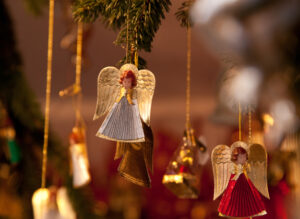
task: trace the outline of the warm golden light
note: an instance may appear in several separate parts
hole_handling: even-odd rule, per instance
[[[177,175],[164,175],[163,180],[164,185],[166,183],[172,183],[170,182],[175,183],[183,183],[183,176],[181,175],[175,174]]]
[[[33,209],[34,215],[34,219],[42,219],[44,215],[48,208],[49,199],[50,197],[50,193],[48,189],[44,188],[39,188],[41,189],[36,190],[33,195],[32,200]]]
[[[63,218],[74,219],[76,218],[76,215],[73,208],[71,204],[67,193],[67,190],[64,186],[57,191],[57,199],[56,199],[58,207],[60,213]]]
[[[274,124],[274,120],[273,117],[269,114],[263,114],[263,121],[267,124],[271,126],[275,125]]]

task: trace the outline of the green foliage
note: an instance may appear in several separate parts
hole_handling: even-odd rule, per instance
[[[175,14],[177,19],[180,23],[182,27],[185,27],[192,26],[192,22],[190,18],[189,12],[194,2],[194,0],[189,0],[182,3],[181,7],[179,7],[177,12]]]
[[[48,0],[23,0],[25,4],[27,9],[31,12],[36,15],[40,15],[42,12],[43,7],[48,3]]]
[[[87,22],[94,22],[99,17],[106,27],[119,31],[115,44],[128,49],[127,52],[131,54],[130,52],[133,48],[139,50],[137,51],[143,50],[147,52],[151,51],[153,39],[162,21],[165,17],[165,13],[168,12],[171,4],[170,0],[117,0],[77,0],[74,4],[74,16],[76,20]]]
[[[130,63],[134,63],[134,57],[130,55],[128,61],[126,60],[126,56],[121,59],[116,65],[117,67],[121,67],[124,63],[125,64],[129,62]],[[147,64],[145,60],[144,58],[143,60],[143,58],[139,56],[138,59],[138,69],[144,69],[146,68],[146,64]]]

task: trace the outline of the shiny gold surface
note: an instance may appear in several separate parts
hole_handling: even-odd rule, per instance
[[[151,185],[151,181],[148,172],[147,167],[151,172],[153,169],[152,159],[153,151],[153,136],[151,128],[143,123],[143,127],[145,135],[145,141],[143,142],[127,143],[129,142],[117,142],[117,147],[115,155],[115,159],[123,157],[118,168],[118,170],[121,176],[134,183],[141,186],[150,187]]]

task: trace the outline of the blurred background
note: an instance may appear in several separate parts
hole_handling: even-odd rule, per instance
[[[253,106],[252,127],[252,138],[266,147],[268,152],[268,176],[270,200],[264,199],[268,214],[260,218],[299,218],[299,188],[300,184],[298,119],[299,111],[299,32],[300,16],[299,3],[292,1],[246,1],[242,4],[237,1],[214,1],[200,0],[195,3],[192,15],[193,21],[191,51],[191,118],[196,137],[204,136],[208,153],[218,144],[230,145],[238,139],[238,114],[236,108],[236,101]],[[162,184],[162,178],[175,150],[182,144],[182,138],[185,127],[186,75],[186,29],[181,27],[174,14],[184,1],[172,1],[170,9],[155,36],[151,53],[142,52],[140,55],[147,61],[147,68],[155,74],[157,83],[152,105],[151,124],[154,136],[153,173],[151,177],[151,188],[143,188],[128,181],[119,175],[117,170],[119,161],[113,159],[116,148],[115,143],[94,136],[104,119],[93,121],[97,95],[97,77],[100,70],[107,66],[114,66],[126,52],[113,44],[118,33],[108,29],[98,20],[88,25],[83,38],[82,101],[81,111],[86,124],[86,144],[90,166],[91,182],[82,189],[78,189],[89,202],[76,203],[72,208],[82,208],[87,204],[94,216],[85,216],[80,212],[77,218],[218,218],[217,208],[219,201],[213,201],[213,179],[210,158],[202,168],[198,199],[179,199]],[[50,153],[49,170],[47,176],[48,182],[58,188],[69,183],[65,178],[68,171],[62,173],[59,169],[68,166],[69,136],[75,121],[74,105],[71,98],[58,96],[59,91],[71,85],[75,78],[74,49],[65,48],[63,40],[68,36],[76,39],[68,14],[67,4],[63,1],[57,1],[55,8],[52,89],[50,115],[51,132],[58,142],[59,148],[52,151],[53,141],[49,146]],[[1,30],[1,34],[7,38],[15,38],[17,50],[22,58],[25,81],[33,92],[43,112],[45,100],[48,21],[47,6],[39,16],[32,15],[26,8],[25,1],[19,0],[1,0],[12,21],[13,36]],[[30,139],[24,145],[19,141],[21,157],[18,162],[12,162],[5,144],[1,144],[0,191],[0,218],[32,218],[31,208],[28,204],[33,191],[38,188],[40,176],[40,149],[30,149]],[[30,119],[16,123],[19,114],[26,114],[27,105],[23,103],[22,109],[17,114],[11,113],[6,100],[17,95],[24,95],[20,92],[10,96],[10,92],[2,93],[2,104],[6,109],[16,131],[16,140],[22,139],[22,124],[26,122],[30,125]],[[244,112],[242,121],[243,138],[247,140],[248,130],[248,115]],[[34,158],[39,161],[29,165],[23,163],[27,153],[35,153]],[[29,184],[24,183],[27,177],[34,178],[36,182]],[[244,73],[246,77],[235,79],[236,72]],[[69,193],[71,199],[78,193]],[[238,83],[237,89],[232,83]],[[62,161],[55,161],[62,156]]]

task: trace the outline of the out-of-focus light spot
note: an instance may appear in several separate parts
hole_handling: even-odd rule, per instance
[[[241,103],[242,104],[256,104],[257,98],[257,91],[261,81],[261,75],[258,69],[254,67],[244,67],[239,70],[239,74],[233,79],[231,88],[230,93],[233,97],[235,97],[236,101]]]
[[[176,183],[183,183],[183,176],[178,174],[174,174],[176,175],[164,175],[163,180],[164,185],[166,183],[171,183],[169,182]]]
[[[273,115],[276,122],[276,124],[278,120],[279,125],[281,125],[283,129],[288,128],[292,126],[295,120],[295,105],[289,100],[279,100],[281,101],[276,101],[271,107],[271,115]]]
[[[263,119],[264,123],[269,124],[267,125],[273,126],[274,125],[274,121],[273,117],[269,114],[263,114]]]
[[[218,12],[224,8],[226,6],[232,4],[239,0],[199,0],[197,1],[196,1],[192,9],[191,10],[191,16],[194,22],[197,23],[202,23],[200,24],[206,23]]]
[[[249,105],[255,107],[257,103],[258,97],[258,92],[262,79],[262,74],[257,68],[250,66],[247,67],[236,67],[229,70],[226,74],[222,83],[220,92],[219,93],[221,101],[230,109],[234,111],[236,110],[239,103],[240,103],[243,109],[247,108]]]

